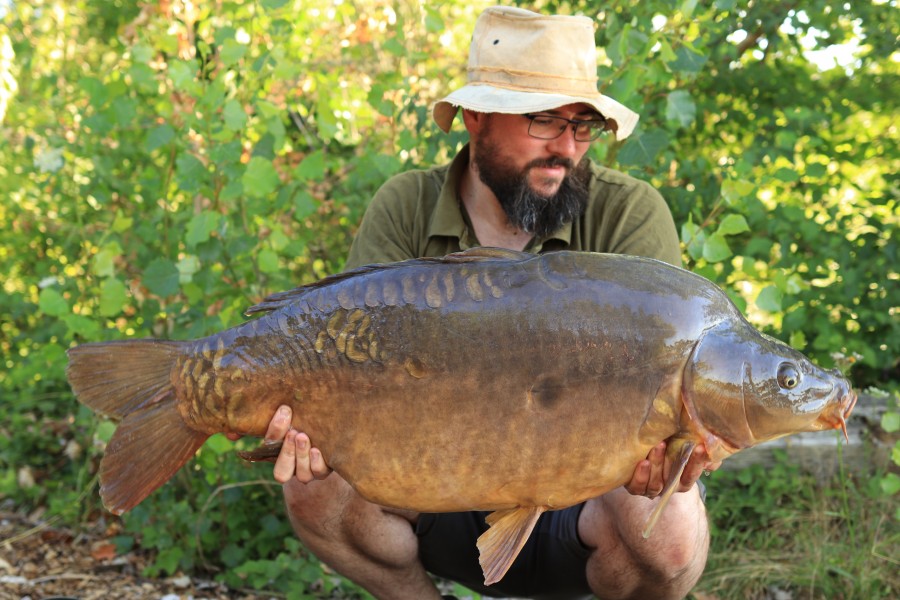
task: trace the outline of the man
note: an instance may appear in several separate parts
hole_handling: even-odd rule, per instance
[[[459,107],[471,141],[448,166],[402,174],[388,181],[375,195],[349,253],[348,267],[444,254],[479,245],[538,252],[566,249],[638,254],[680,264],[680,250],[672,218],[662,198],[649,185],[585,160],[591,141],[607,129],[624,139],[634,128],[638,115],[597,91],[593,21],[584,17],[544,16],[514,8],[492,7],[479,16],[469,53],[469,83],[435,105],[434,119],[447,132]],[[361,498],[338,474],[330,473],[325,459],[304,434],[292,428],[290,408],[282,407],[270,423],[267,439],[285,441],[273,473],[283,484],[288,515],[300,539],[322,560],[378,597],[418,600],[441,598],[428,573],[448,577],[485,594],[543,598],[676,598],[685,596],[702,574],[708,547],[708,530],[704,507],[695,482],[705,468],[713,468],[702,454],[693,456],[677,490],[648,541],[640,532],[662,489],[667,468],[664,442],[639,463],[629,484],[578,506],[545,514],[507,575],[495,587],[483,587],[475,540],[485,528],[484,513],[422,514],[377,506]]]

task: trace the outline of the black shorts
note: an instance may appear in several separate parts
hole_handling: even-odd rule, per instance
[[[539,519],[527,542],[507,573],[501,581],[491,586],[485,586],[476,544],[477,538],[488,529],[484,519],[490,512],[469,512],[420,515],[416,528],[419,544],[419,557],[426,569],[433,574],[455,581],[483,595],[525,597],[546,600],[592,598],[586,577],[586,564],[591,551],[581,541],[577,533],[577,523],[584,505],[580,504],[566,509],[544,513]]]

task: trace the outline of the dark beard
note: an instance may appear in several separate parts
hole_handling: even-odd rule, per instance
[[[570,223],[583,214],[586,208],[588,191],[589,162],[586,156],[576,167],[570,159],[555,157],[529,162],[521,172],[512,169],[499,159],[494,145],[483,140],[477,146],[472,158],[475,162],[481,181],[490,188],[500,203],[510,223],[519,229],[540,239],[556,231],[564,225]],[[569,170],[556,193],[550,196],[543,196],[532,189],[527,182],[527,173],[531,168],[540,166],[564,166]]]

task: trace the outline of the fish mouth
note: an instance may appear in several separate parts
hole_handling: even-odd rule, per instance
[[[847,383],[841,382],[834,397],[841,399],[834,404],[834,408],[831,414],[820,416],[820,421],[830,429],[840,429],[849,444],[849,437],[847,427],[847,421],[858,400],[858,396],[856,392],[852,391]]]

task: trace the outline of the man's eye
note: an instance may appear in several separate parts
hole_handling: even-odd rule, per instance
[[[536,117],[532,120],[537,124],[541,126],[546,126],[550,125],[554,123],[554,119],[547,117]]]

